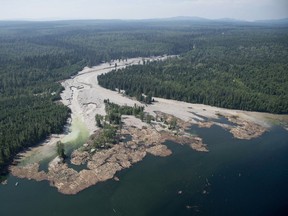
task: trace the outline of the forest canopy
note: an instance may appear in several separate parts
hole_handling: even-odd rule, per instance
[[[85,66],[91,66],[114,59],[124,59],[132,57],[144,57],[160,55],[180,55],[180,58],[170,59],[164,62],[154,62],[148,63],[143,66],[134,66],[121,71],[113,72],[99,78],[101,85],[114,90],[117,88],[124,89],[129,96],[136,96],[143,93],[149,96],[157,96],[192,102],[202,103],[231,108],[265,111],[276,113],[287,113],[287,94],[288,90],[287,75],[287,58],[288,28],[279,26],[275,27],[262,24],[224,23],[217,22],[207,23],[188,21],[102,21],[85,21],[29,22],[0,22],[0,170],[2,172],[13,156],[23,149],[34,145],[45,139],[52,133],[60,133],[70,114],[70,110],[58,102],[62,90],[61,81],[75,74]]]
[[[59,81],[74,75],[85,66],[91,66],[114,59],[124,59],[132,57],[172,54],[178,54],[189,51],[193,43],[193,35],[202,34],[203,30],[199,29],[194,31],[187,32],[184,23],[182,27],[165,23],[157,23],[153,22],[99,21],[69,21],[47,22],[0,22],[0,173],[14,155],[23,149],[34,145],[45,139],[52,133],[60,133],[68,118],[70,113],[69,109],[56,101],[60,99],[60,94],[63,89]]]
[[[193,48],[189,51],[176,58],[171,58],[165,61],[155,62],[148,62],[143,65],[136,65],[120,70],[115,70],[112,72],[98,77],[99,84],[106,88],[113,90],[118,89],[124,90],[127,95],[135,98],[141,100],[143,94],[155,97],[159,97],[195,103],[201,103],[226,108],[266,112],[283,114],[288,112],[288,34],[281,31],[277,32],[266,29],[239,29],[222,33],[209,34],[204,36],[200,36],[194,39]]]

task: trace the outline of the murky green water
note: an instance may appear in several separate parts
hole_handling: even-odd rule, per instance
[[[65,137],[61,139],[61,142],[63,142],[65,147],[65,154],[70,155],[74,149],[79,147],[84,144],[87,140],[89,136],[89,132],[85,124],[77,117],[73,119],[73,120],[69,130],[70,130]],[[21,165],[26,165],[32,163],[40,163],[40,169],[43,170],[48,170],[48,164],[51,160],[57,156],[56,142],[55,141],[54,145],[47,145],[43,144],[43,147],[38,149],[32,153],[29,157],[23,158],[20,164]]]
[[[202,129],[194,127],[190,130],[200,135],[209,146],[210,153],[201,153],[193,151],[189,147],[167,142],[168,146],[173,150],[173,155],[165,158],[149,156],[131,168],[118,173],[121,182],[116,182],[112,180],[98,184],[85,190],[74,196],[63,195],[59,193],[46,182],[38,182],[18,179],[12,176],[8,177],[8,185],[0,185],[0,207],[1,215],[71,215],[90,215],[103,216],[110,215],[141,216],[147,215],[151,216],[184,215],[265,215],[288,215],[288,132],[283,129],[276,127],[259,138],[248,141],[238,140],[233,137],[226,131],[216,126],[209,129]],[[19,182],[18,186],[14,185]]]
[[[89,136],[89,132],[86,126],[79,118],[75,118],[72,123],[71,128],[72,133],[71,133],[62,140],[65,146],[65,150],[67,153],[71,153],[72,150],[84,144],[87,140]]]

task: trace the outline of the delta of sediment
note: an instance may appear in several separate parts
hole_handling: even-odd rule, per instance
[[[226,109],[199,104],[195,104],[159,98],[154,98],[155,102],[150,105],[145,105],[145,111],[156,119],[150,124],[145,123],[138,119],[132,116],[122,116],[123,127],[119,133],[123,135],[131,135],[131,141],[121,142],[108,149],[100,150],[93,153],[77,149],[72,153],[71,162],[77,165],[82,164],[87,164],[86,168],[78,172],[78,171],[68,167],[67,163],[63,163],[58,157],[50,162],[48,172],[39,171],[39,161],[31,159],[31,163],[21,164],[17,166],[11,166],[11,173],[18,177],[32,179],[39,181],[45,180],[49,181],[51,185],[57,187],[59,192],[67,194],[74,194],[90,186],[103,181],[114,178],[120,170],[131,167],[135,163],[139,162],[148,154],[164,157],[169,156],[173,152],[163,143],[167,140],[175,141],[176,143],[188,145],[194,150],[202,152],[208,152],[210,147],[202,142],[202,138],[188,133],[189,128],[193,125],[197,125],[200,127],[209,127],[216,125],[228,130],[235,138],[242,139],[251,139],[262,135],[265,131],[269,130],[271,120],[280,120],[282,116],[268,114]],[[103,73],[107,73],[114,69],[124,68],[129,65],[138,64],[142,63],[143,58],[136,58],[123,61],[117,61],[117,68],[114,61],[90,68],[86,68],[70,79],[66,80],[62,83],[65,89],[61,95],[62,103],[70,107],[72,113],[71,117],[72,125],[76,120],[83,123],[91,136],[99,130],[96,125],[95,116],[97,114],[105,115],[105,107],[104,100],[108,98],[111,102],[121,105],[135,106],[133,105],[144,106],[141,103],[118,92],[105,89],[98,85],[97,76]],[[67,140],[74,136],[79,128],[71,130],[68,134],[54,135],[39,146],[21,154],[22,160],[35,157],[33,155],[44,155],[49,151],[55,147],[57,141]],[[169,122],[173,117],[177,120],[177,130],[169,130],[165,123]],[[164,60],[168,56],[147,58],[144,60]],[[228,123],[222,123],[218,121],[221,118],[225,118]]]

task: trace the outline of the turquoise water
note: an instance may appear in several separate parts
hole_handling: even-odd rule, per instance
[[[206,153],[195,152],[188,147],[169,142],[166,143],[173,152],[173,156],[162,158],[149,156],[131,168],[118,173],[119,182],[111,180],[89,188],[73,196],[63,195],[59,193],[46,182],[38,182],[18,179],[12,176],[8,177],[8,185],[0,185],[0,209],[1,215],[72,215],[94,215],[98,216],[115,215],[136,216],[153,215],[157,216],[178,215],[254,215],[288,215],[288,132],[277,126],[259,138],[248,141],[239,140],[234,138],[226,131],[216,126],[208,129],[193,127],[191,131],[203,137],[204,142],[208,144],[210,152]],[[14,185],[19,182],[18,186]]]
[[[86,126],[83,121],[82,122],[79,118],[75,117],[72,122],[70,129],[72,132],[67,133],[65,137],[60,140],[64,143],[65,152],[66,156],[67,154],[69,157],[73,150],[81,146],[86,142],[89,137],[89,132]],[[44,145],[39,149],[38,150],[33,152],[27,157],[21,160],[20,165],[25,165],[33,163],[40,163],[40,170],[48,171],[48,163],[52,160],[57,156],[56,145],[56,140],[54,145]]]

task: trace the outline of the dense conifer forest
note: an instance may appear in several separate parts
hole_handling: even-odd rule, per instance
[[[132,57],[159,55],[180,55],[180,58],[157,63],[147,63],[143,66],[133,66],[124,71],[114,72],[106,76],[102,76],[99,80],[103,86],[113,89],[118,88],[125,89],[127,94],[134,96],[144,93],[153,96],[158,96],[180,100],[203,103],[225,107],[281,113],[287,113],[287,61],[287,39],[288,31],[286,27],[236,23],[177,21],[97,21],[22,22],[0,22],[0,171],[4,171],[5,167],[16,153],[45,139],[52,133],[60,133],[69,116],[69,109],[58,102],[62,88],[60,81],[66,79],[75,74],[85,66],[90,66],[114,59],[124,59]]]
[[[159,22],[155,22],[97,21],[59,21],[57,22],[0,22],[0,170],[2,170],[15,154],[27,147],[35,145],[46,138],[52,133],[58,133],[62,131],[63,126],[69,116],[69,109],[58,103],[62,89],[59,81],[70,77],[86,66],[91,66],[114,59],[124,59],[132,57],[168,54],[177,54],[189,51],[193,43],[191,35],[202,34],[203,30],[199,30],[191,32],[186,32],[186,28],[182,25],[179,29],[175,29],[175,25]]]
[[[115,70],[112,72],[98,77],[99,84],[106,88],[113,90],[118,89],[124,90],[127,95],[134,97],[139,100],[145,102],[145,98],[142,94],[152,97],[159,97],[195,103],[200,103],[227,108],[266,112],[283,114],[288,112],[288,34],[287,30],[261,29],[239,29],[230,30],[199,36],[194,39],[193,48],[188,52],[176,58],[171,58],[165,61],[157,62],[146,62],[145,65],[136,65],[120,70]]]

